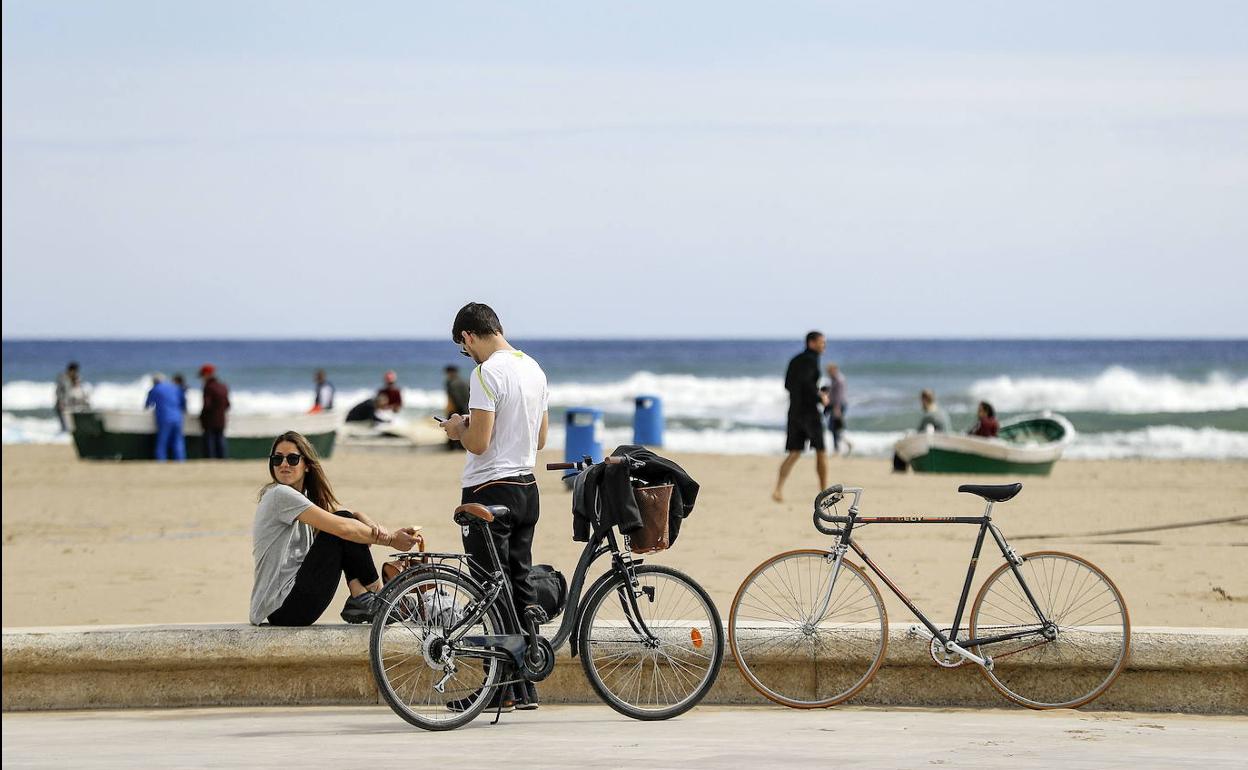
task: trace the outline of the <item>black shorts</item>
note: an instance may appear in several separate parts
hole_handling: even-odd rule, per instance
[[[816,450],[821,451],[825,450],[824,429],[820,414],[816,412],[806,415],[789,415],[787,424],[786,451],[803,451],[807,445]]]

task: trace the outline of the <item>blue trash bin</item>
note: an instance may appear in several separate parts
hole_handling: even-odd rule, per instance
[[[585,407],[576,407],[567,409],[566,418],[565,449],[564,458],[566,462],[580,461],[586,454],[590,456],[594,462],[600,462],[603,458],[602,434],[603,430],[603,413],[601,409]],[[573,475],[575,471],[569,471],[566,475]]]
[[[657,396],[651,395],[642,395],[635,398],[634,431],[633,444],[657,447],[663,446],[663,438],[664,424],[661,399]]]

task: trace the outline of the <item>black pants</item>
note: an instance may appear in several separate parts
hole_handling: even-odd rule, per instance
[[[223,430],[219,431],[204,429],[202,434],[203,446],[204,450],[203,457],[209,459],[225,459],[228,455],[227,443]]]
[[[540,511],[539,494],[535,478],[530,474],[491,481],[478,486],[462,488],[461,502],[488,505],[502,505],[509,508],[511,515],[505,523],[496,521],[487,526],[495,546],[503,572],[509,577],[518,617],[523,622],[525,606],[538,604],[537,595],[529,579],[532,563],[532,543]],[[462,537],[464,549],[476,564],[486,570],[493,570],[485,537],[486,527],[470,526]],[[537,702],[537,692],[534,683],[515,685],[514,691],[500,694],[505,699],[514,697],[520,701]]]
[[[268,616],[269,623],[275,626],[308,626],[315,622],[327,609],[337,590],[340,577],[358,580],[364,587],[378,581],[378,574],[368,545],[345,540],[327,532],[317,531],[311,547],[297,573],[293,588],[281,606]],[[345,511],[338,511],[336,515],[352,518]]]
[[[502,570],[510,579],[517,614],[522,621],[524,608],[538,603],[536,592],[530,584],[529,576],[532,565],[532,543],[540,512],[539,494],[535,478],[530,474],[496,480],[474,487],[463,488],[460,502],[487,505],[503,505],[510,509],[511,515],[506,522],[493,522],[487,527],[498,553]],[[475,563],[485,570],[492,571],[491,562],[482,527],[471,526],[463,537],[463,546]]]

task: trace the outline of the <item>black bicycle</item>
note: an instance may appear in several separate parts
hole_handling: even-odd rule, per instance
[[[630,554],[627,534],[621,549],[613,529],[596,520],[573,576],[561,624],[551,640],[540,634],[545,612],[530,607],[520,619],[491,537],[485,537],[491,562],[487,569],[461,553],[407,553],[395,557],[424,561],[387,584],[378,597],[383,608],[374,619],[369,646],[372,671],[383,698],[398,715],[416,727],[445,731],[465,725],[485,710],[498,688],[546,679],[554,669],[556,652],[569,639],[596,694],[618,712],[639,720],[663,720],[683,713],[698,703],[712,687],[722,664],[725,646],[719,613],[706,591],[689,576],[669,567],[644,563]],[[460,526],[481,527],[511,514],[506,507],[468,504],[457,507],[453,518]],[[581,595],[587,571],[596,558],[611,555],[611,567]],[[584,471],[593,463],[550,463],[546,469]],[[637,459],[608,457],[606,463],[628,462],[634,470],[643,466]]]
[[[848,700],[867,686],[883,662],[888,640],[887,614],[879,591],[863,569],[845,558],[851,548],[923,624],[909,630],[930,640],[929,655],[940,667],[955,668],[968,662],[975,663],[999,692],[1012,701],[1034,709],[1073,708],[1088,703],[1109,688],[1124,667],[1130,649],[1130,621],[1125,603],[1116,586],[1100,569],[1081,557],[1051,550],[1018,555],[992,521],[992,506],[1017,496],[1023,485],[962,485],[958,490],[978,495],[986,501],[985,513],[979,517],[860,516],[859,503],[863,490],[836,485],[820,493],[814,504],[814,525],[819,532],[837,538],[831,548],[791,550],[768,559],[747,576],[735,596],[730,616],[730,643],[742,673],[754,688],[771,700],[795,708],[827,707]],[[951,627],[938,628],[869,557],[853,536],[862,526],[895,523],[942,523],[979,525],[979,531]],[[986,580],[972,604],[967,628],[960,625],[983,543],[990,533],[1005,560]],[[854,496],[847,515],[836,515],[835,506],[848,493]],[[803,674],[794,676],[795,664]]]

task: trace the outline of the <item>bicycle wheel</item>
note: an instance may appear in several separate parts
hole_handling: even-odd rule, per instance
[[[741,673],[758,692],[776,703],[795,708],[827,707],[846,701],[866,686],[880,667],[887,647],[887,614],[880,593],[861,568],[845,560],[833,586],[833,558],[827,550],[803,549],[778,554],[759,565],[743,582],[734,599],[730,614],[729,641]]]
[[[596,693],[616,711],[639,720],[663,720],[682,714],[700,701],[715,682],[724,657],[724,641],[719,613],[706,591],[683,572],[664,566],[643,564],[635,569],[640,594],[636,599],[644,623],[654,637],[648,639],[636,623],[628,599],[628,582],[619,574],[603,583],[587,598],[579,631],[579,653],[585,674]]]
[[[1009,700],[1033,709],[1072,708],[1086,704],[1103,693],[1119,675],[1127,660],[1130,644],[1130,621],[1125,603],[1114,583],[1098,568],[1082,558],[1065,553],[1045,551],[1022,555],[1021,575],[1049,625],[1040,621],[1008,562],[991,574],[977,596],[969,620],[971,637],[985,637],[1034,627],[1038,633],[1018,639],[978,646],[978,654],[992,657],[992,670],[982,669],[992,685]]]
[[[371,668],[379,690],[391,709],[410,724],[429,730],[450,730],[472,721],[485,707],[501,679],[501,664],[496,660],[456,654],[453,646],[446,643],[447,630],[464,618],[466,609],[479,603],[484,599],[479,587],[463,576],[451,570],[417,569],[407,571],[385,587],[379,597],[382,607],[373,621],[369,647]],[[496,609],[492,607],[466,633],[471,636],[505,633]],[[442,692],[434,687],[445,678]]]

